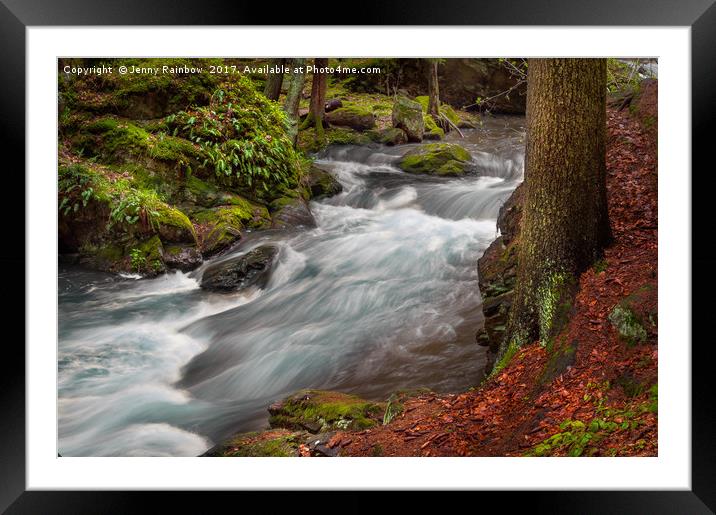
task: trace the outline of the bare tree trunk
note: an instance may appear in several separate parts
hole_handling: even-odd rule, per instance
[[[439,92],[438,75],[438,61],[435,59],[426,59],[426,63],[428,70],[428,103],[427,114],[430,115],[439,126],[443,126],[443,121],[441,120],[439,108],[440,106]]]
[[[323,138],[323,123],[325,112],[325,102],[327,86],[327,73],[313,72],[311,97],[308,115],[300,128],[303,129],[313,126],[316,128],[316,136],[319,140]],[[328,64],[328,58],[314,58],[314,64],[317,69],[325,68]]]
[[[289,80],[287,93],[284,105],[284,109],[289,119],[290,125],[288,132],[292,142],[295,148],[297,140],[299,119],[298,114],[299,105],[305,82],[305,68],[306,60],[302,58],[297,58],[291,61],[292,71]]]
[[[607,210],[605,153],[606,143],[606,59],[530,59],[528,69],[527,114],[527,140],[525,166],[526,196],[519,243],[517,282],[504,340],[500,348],[496,370],[505,364],[521,345],[540,339],[545,344],[559,333],[566,321],[578,283],[579,275],[602,255],[602,250],[611,237]]]
[[[284,77],[283,71],[280,73],[269,73],[266,82],[264,92],[265,96],[271,100],[275,101],[279,99]],[[282,68],[286,61],[286,59],[280,58],[278,59],[272,59],[270,62],[270,68],[277,68],[282,70]]]

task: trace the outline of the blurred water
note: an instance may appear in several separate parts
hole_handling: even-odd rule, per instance
[[[462,178],[438,178],[405,174],[392,165],[411,146],[371,148],[335,147],[319,156],[318,165],[334,174],[344,186],[344,193],[311,206],[319,227],[300,233],[266,233],[248,239],[219,261],[270,241],[279,247],[278,263],[265,290],[240,294],[220,294],[201,291],[198,282],[204,267],[186,275],[178,272],[150,280],[92,272],[74,267],[62,267],[59,279],[59,452],[64,456],[195,456],[235,431],[265,428],[269,403],[302,387],[336,389],[382,400],[396,389],[425,386],[441,391],[458,391],[480,383],[485,351],[474,343],[474,334],[482,322],[475,261],[496,236],[495,221],[500,206],[522,179],[524,136],[522,117],[488,118],[480,129],[465,131],[466,138],[459,141],[473,154],[479,174]]]

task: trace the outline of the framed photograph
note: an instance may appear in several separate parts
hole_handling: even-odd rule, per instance
[[[25,266],[25,351],[16,349],[3,381],[9,416],[4,422],[2,508],[11,512],[90,512],[98,501],[136,506],[135,490],[531,490],[532,506],[579,506],[579,512],[710,513],[714,508],[713,410],[707,396],[708,345],[692,344],[692,321],[706,320],[709,301],[691,303],[691,281],[708,296],[712,246],[693,237],[705,223],[706,189],[692,188],[691,168],[703,162],[714,99],[713,55],[716,9],[709,1],[655,7],[646,1],[595,9],[586,3],[441,8],[439,12],[420,2],[406,14],[378,4],[342,27],[326,13],[308,21],[288,10],[264,26],[266,13],[250,8],[155,4],[149,9],[124,5],[121,13],[80,2],[28,6],[5,0],[2,13],[5,135],[9,154],[26,148],[10,191],[24,190],[26,252],[12,248],[7,267]]]

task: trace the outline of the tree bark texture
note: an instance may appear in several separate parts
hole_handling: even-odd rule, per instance
[[[606,191],[606,59],[530,59],[528,66],[527,112],[527,139],[525,165],[526,196],[518,252],[518,267],[515,294],[496,368],[506,363],[521,345],[540,339],[544,345],[559,333],[569,313],[580,274],[602,255],[602,250],[610,238]]]
[[[305,82],[305,68],[306,60],[302,58],[294,58],[291,64],[293,69],[289,78],[289,82],[284,106],[284,110],[288,115],[290,125],[288,132],[295,148],[297,139],[299,119],[298,114],[299,105]]]
[[[311,99],[310,98],[309,112],[302,126],[303,129],[313,126],[316,128],[316,137],[321,140],[323,136],[323,123],[325,112],[325,104],[327,85],[327,73],[314,72],[312,80]],[[318,69],[324,68],[328,66],[328,58],[316,58],[314,61],[315,67]]]
[[[431,116],[440,127],[442,125],[442,121],[440,117],[439,108],[440,104],[439,95],[438,70],[438,61],[434,59],[426,59],[426,64],[428,68],[428,103],[427,114]]]
[[[271,100],[275,101],[279,99],[284,77],[284,73],[269,73],[266,82],[264,92],[265,96]],[[278,67],[277,68],[283,67],[287,59],[280,58],[270,60],[270,68]]]

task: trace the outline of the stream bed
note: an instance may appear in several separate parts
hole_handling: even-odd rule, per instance
[[[398,389],[428,387],[438,392],[456,392],[480,384],[486,351],[475,343],[475,334],[483,322],[475,261],[496,237],[496,219],[500,207],[522,179],[524,163],[524,117],[486,117],[481,128],[464,130],[464,140],[452,131],[446,140],[464,145],[476,162],[478,174],[459,178],[442,178],[404,173],[392,165],[413,144],[396,147],[333,147],[318,156],[316,165],[332,173],[343,184],[343,194],[311,204],[318,228],[297,232],[264,232],[251,235],[228,253],[208,262],[215,262],[270,242],[279,248],[278,259],[266,288],[238,294],[211,293],[198,288],[203,266],[189,273],[173,272],[150,280],[97,272],[60,264],[59,284],[58,402],[59,452],[64,456],[197,456],[232,433],[267,428],[267,405],[301,388],[338,390],[381,401]]]

